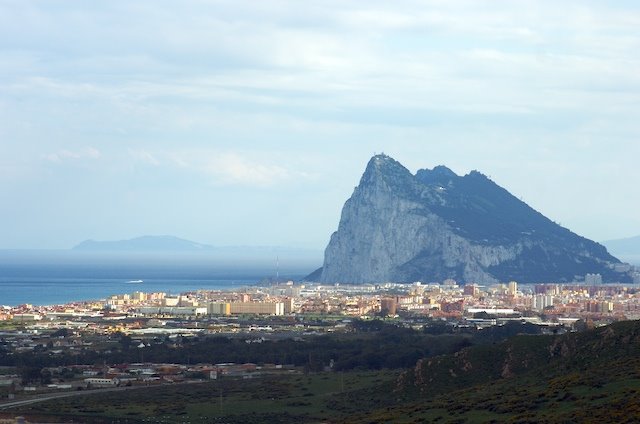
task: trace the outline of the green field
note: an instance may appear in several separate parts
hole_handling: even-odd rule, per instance
[[[284,423],[319,422],[328,419],[332,422],[339,421],[344,417],[344,413],[336,408],[342,398],[360,398],[363,388],[391,386],[397,377],[397,372],[350,372],[345,373],[327,373],[304,375],[263,376],[245,380],[229,378],[197,384],[161,386],[123,392],[81,396],[40,403],[11,411],[28,416],[46,418],[49,422],[74,420],[85,422],[118,422],[203,423],[211,422],[238,423]]]
[[[345,423],[573,423],[607,422],[626,423],[640,422],[640,363],[617,363],[607,370],[601,367],[599,372],[572,373],[549,379],[540,379],[539,375],[532,373],[515,378],[507,378],[426,398],[403,398],[397,390],[398,373],[389,372],[359,372],[300,375],[265,376],[248,380],[228,379],[197,384],[160,386],[124,392],[82,396],[43,403],[12,411],[13,415],[21,414],[49,422],[76,422],[99,423],[107,422],[136,423],[148,422],[171,423],[316,423],[320,422]]]

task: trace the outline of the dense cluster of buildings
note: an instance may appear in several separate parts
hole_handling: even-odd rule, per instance
[[[435,318],[461,317],[470,314],[469,310],[502,310],[525,316],[542,315],[546,317],[626,319],[640,318],[640,288],[634,285],[602,285],[600,275],[588,275],[590,284],[552,284],[520,285],[515,281],[487,286],[472,284],[460,286],[453,280],[447,280],[439,284],[394,284],[346,286],[342,285],[295,284],[291,281],[266,287],[247,287],[237,291],[217,291],[201,290],[174,295],[137,291],[133,293],[114,295],[103,301],[78,302],[65,305],[43,306],[24,305],[0,308],[0,320],[10,320],[19,323],[52,322],[66,319],[73,321],[83,317],[101,317],[107,319],[125,316],[165,318],[175,317],[196,319],[201,317],[258,315],[275,316],[298,315],[341,315],[354,317],[371,316],[391,316],[411,314],[427,315]]]
[[[70,390],[68,381],[73,380],[73,387],[99,387],[176,382],[197,378],[212,379],[222,375],[251,375],[257,371],[255,364],[202,364],[195,366],[144,363],[144,351],[154,343],[174,343],[188,337],[225,334],[229,337],[239,337],[247,343],[261,343],[268,339],[312,337],[329,332],[352,331],[350,324],[354,317],[391,319],[403,325],[418,328],[426,322],[444,322],[453,328],[481,328],[516,320],[542,325],[546,329],[564,325],[564,331],[580,322],[593,325],[628,319],[640,319],[640,287],[633,285],[602,285],[598,275],[589,276],[589,283],[520,285],[516,282],[483,286],[473,284],[459,285],[451,279],[438,284],[425,284],[333,285],[282,283],[264,287],[247,287],[233,291],[199,290],[174,295],[163,293],[137,291],[133,293],[113,295],[103,300],[44,306],[25,305],[0,307],[0,350],[14,354],[33,352],[69,358],[96,349],[108,352],[120,343],[122,334],[126,334],[139,356],[140,364],[116,366],[71,367],[48,370],[53,377],[65,373],[74,375],[54,379],[45,387],[40,385],[37,390]],[[2,387],[17,384],[18,376],[4,375],[0,380],[0,392],[14,393]],[[23,385],[24,390],[31,390],[29,385]]]
[[[114,295],[102,301],[77,302],[65,305],[43,306],[24,305],[0,308],[0,320],[9,320],[15,323],[55,324],[63,321],[76,325],[84,319],[100,318],[108,322],[125,317],[141,317],[162,319],[177,318],[196,319],[210,317],[228,317],[254,315],[263,316],[278,316],[333,315],[351,317],[420,315],[443,319],[469,317],[479,310],[529,317],[536,316],[552,319],[560,318],[605,320],[606,321],[640,318],[640,288],[634,285],[602,285],[599,274],[587,275],[590,284],[552,284],[520,285],[516,282],[483,286],[474,284],[458,285],[454,280],[446,280],[439,284],[403,284],[361,285],[355,286],[343,285],[295,284],[291,281],[266,287],[248,287],[233,291],[198,290],[175,295],[137,291],[133,293]]]

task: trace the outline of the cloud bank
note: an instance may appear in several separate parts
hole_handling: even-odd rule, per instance
[[[323,245],[337,223],[341,204],[348,197],[370,155],[384,150],[413,169],[445,164],[462,173],[479,168],[550,217],[591,238],[610,239],[640,233],[639,205],[632,182],[639,180],[640,90],[640,9],[634,2],[553,1],[333,1],[317,2],[183,1],[179,6],[169,1],[41,2],[26,0],[0,3],[0,193],[9,205],[23,205],[30,214],[15,206],[1,211],[6,247],[66,246],[87,238],[129,238],[145,231],[165,234],[175,228],[179,235],[204,242]],[[140,205],[155,205],[154,219],[121,213]],[[186,212],[163,204],[167,195],[193,207]],[[283,213],[282,198],[305,209]],[[47,230],[53,223],[68,222],[56,235]],[[61,196],[68,205],[96,205],[91,209],[58,205]],[[50,194],[53,205],[43,208],[37,203]],[[262,219],[280,223],[266,231]],[[260,216],[247,215],[259,202]]]

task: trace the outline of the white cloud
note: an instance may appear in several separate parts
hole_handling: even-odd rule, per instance
[[[46,154],[44,157],[47,161],[58,163],[69,161],[73,161],[94,160],[98,159],[102,156],[101,152],[97,149],[93,147],[87,147],[77,150],[69,150],[63,149],[53,153]]]
[[[290,179],[292,175],[287,169],[279,165],[261,163],[239,155],[235,153],[226,153],[213,156],[206,160],[202,169],[208,174],[213,177],[215,182],[225,184],[236,184],[263,187],[271,186]]]
[[[155,166],[160,166],[160,160],[153,154],[145,150],[141,149],[128,149],[128,153],[130,157],[137,161],[147,164]]]
[[[312,178],[305,172],[290,169],[278,163],[277,155],[272,155],[259,152],[245,152],[223,151],[212,149],[188,149],[165,151],[156,151],[152,153],[148,151],[129,149],[129,155],[143,162],[161,166],[168,170],[182,174],[194,174],[205,177],[213,185],[235,185],[259,188],[267,188],[282,183],[289,182],[295,178]]]
[[[82,176],[84,182],[108,172],[112,182],[128,187],[132,179],[146,193],[167,189],[159,180],[179,184],[230,186],[229,194],[253,187],[287,189],[292,197],[308,195],[310,183],[340,192],[314,210],[318,222],[336,215],[370,154],[383,150],[415,168],[443,163],[463,172],[476,168],[500,176],[502,181],[524,181],[513,190],[530,199],[530,173],[544,173],[544,168],[562,167],[577,188],[588,178],[601,179],[623,210],[636,211],[640,205],[624,183],[613,177],[604,165],[624,163],[629,182],[640,179],[640,169],[627,161],[639,155],[640,41],[640,12],[637,4],[573,0],[475,0],[325,1],[321,2],[220,0],[215,2],[185,0],[178,9],[167,0],[131,2],[0,2],[0,157],[0,178],[11,181],[16,193],[27,190],[26,175],[72,175],[84,165],[96,171]],[[577,194],[566,211],[588,222],[592,210],[605,211],[613,202],[601,202],[585,210],[580,205],[591,204],[588,193],[568,189]],[[559,183],[543,193],[536,203],[565,194]],[[42,162],[74,164],[51,171]],[[637,221],[620,221],[619,226],[633,227]],[[193,196],[191,202],[212,202]],[[23,158],[19,170],[15,158]]]

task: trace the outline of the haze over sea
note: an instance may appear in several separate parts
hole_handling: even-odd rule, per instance
[[[13,306],[26,303],[37,305],[50,305],[82,300],[104,299],[112,294],[131,293],[135,291],[176,293],[201,289],[231,289],[272,280],[279,274],[280,280],[299,279],[317,267],[318,263],[305,258],[275,258],[271,259],[248,257],[242,259],[217,257],[204,253],[113,253],[79,252],[60,250],[0,250],[0,305]],[[129,283],[141,279],[142,283]]]

